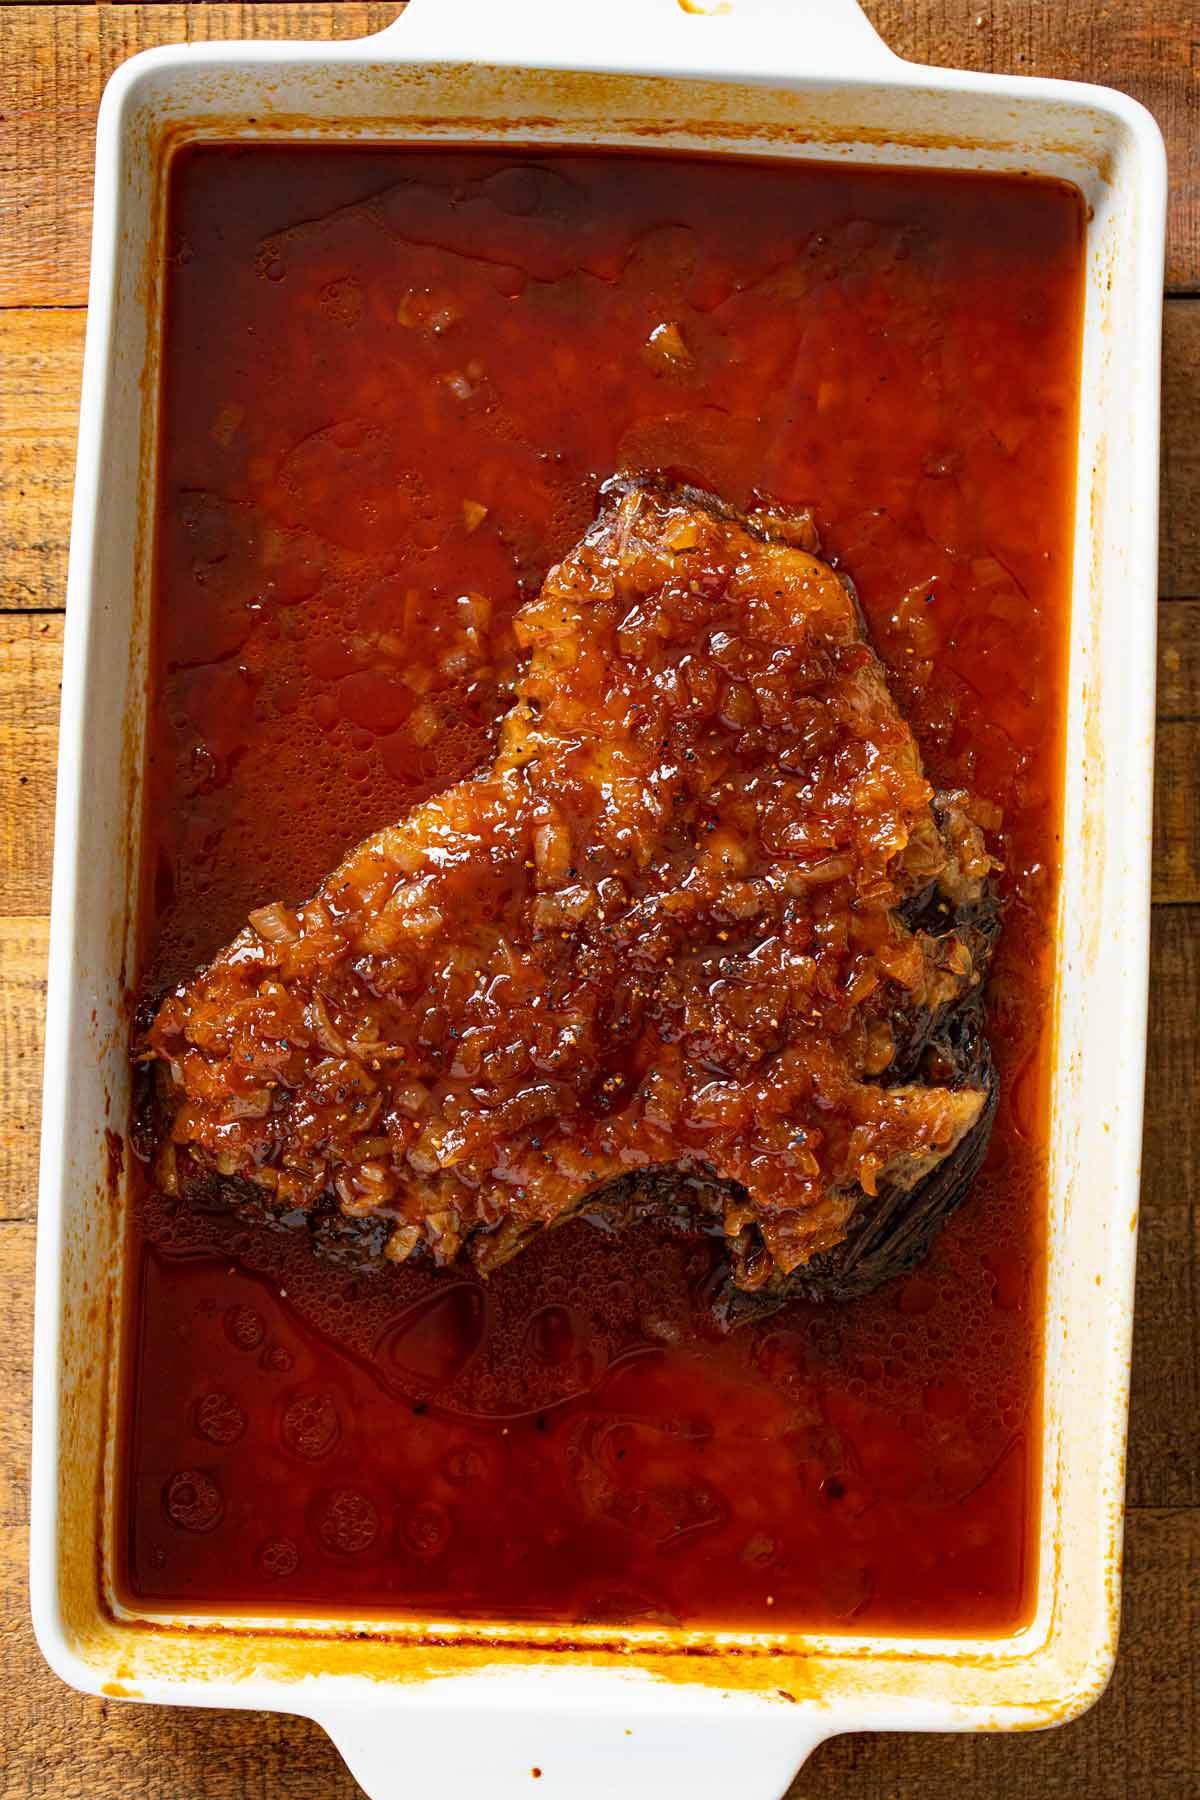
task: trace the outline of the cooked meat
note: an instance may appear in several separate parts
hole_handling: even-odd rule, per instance
[[[818,558],[810,517],[765,509],[744,517],[697,491],[642,479],[609,483],[597,521],[515,619],[526,662],[491,767],[428,800],[353,850],[306,905],[266,904],[209,967],[162,1002],[143,1049],[159,1065],[160,1181],[180,1188],[204,1174],[233,1178],[241,1196],[337,1237],[350,1219],[396,1261],[419,1251],[493,1270],[540,1229],[582,1211],[598,1217],[662,1206],[699,1213],[728,1239],[733,1284],[766,1295],[861,1292],[916,1255],[975,1173],[989,1134],[995,1083],[980,1022],[980,990],[994,931],[986,852],[963,795],[935,797],[863,628],[852,586]]]

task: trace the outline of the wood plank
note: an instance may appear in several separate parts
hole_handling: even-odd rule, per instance
[[[62,606],[64,597],[83,344],[86,312],[80,310],[0,311],[0,608]]]
[[[0,1222],[34,1219],[36,1209],[48,932],[48,920],[44,915],[30,918],[0,917]]]
[[[0,311],[0,609],[61,604],[64,591],[85,314],[81,311],[12,308]],[[1165,307],[1160,592],[1164,597],[1200,596],[1200,433],[1200,301],[1172,300]]]
[[[329,41],[366,37],[392,23],[403,10],[404,0],[204,0],[198,5],[195,0],[118,0],[117,4],[101,5],[100,36],[101,88],[118,65],[139,50],[155,44],[256,39]]]
[[[1200,902],[1200,726],[1195,721],[1171,720],[1159,725],[1156,738],[1153,869],[1153,898],[1160,904],[1188,904]]]
[[[85,298],[95,121],[99,95],[99,8],[18,6],[0,12],[0,305],[77,303]]]
[[[4,45],[0,65],[0,230],[0,306],[77,304],[85,298],[94,120],[103,80],[122,57],[148,45],[204,38],[348,38],[378,29],[400,11],[398,3],[279,4],[241,5],[125,4],[96,7],[39,5],[0,7]],[[1157,0],[1153,6],[1123,0],[1090,6],[1086,0],[1062,0],[1054,6],[1030,6],[1026,0],[983,0],[968,7],[955,0],[930,0],[918,8],[903,0],[867,0],[867,9],[892,47],[906,58],[951,66],[1090,78],[1123,87],[1151,105],[1167,137],[1172,169],[1168,280],[1177,292],[1200,288],[1200,74],[1192,0]]]
[[[1188,301],[1166,303],[1164,313],[1162,420],[1162,483],[1160,501],[1160,594],[1171,597],[1200,595],[1200,433],[1196,430],[1200,412],[1200,298]]]
[[[8,614],[0,618],[0,916],[43,914],[48,911],[63,620],[60,614]]]
[[[1159,606],[1157,717],[1159,721],[1193,721],[1200,715],[1200,600],[1189,600]]]
[[[1142,1174],[1144,1207],[1157,1212],[1193,1212],[1200,1218],[1200,1116],[1196,1104],[1200,1080],[1200,906],[1158,907],[1152,912],[1150,1007]],[[1175,1504],[1165,1496],[1154,1499],[1154,1504]],[[1193,1474],[1200,1483],[1200,1462]],[[1195,1373],[1200,1380],[1200,1359]]]
[[[1140,1231],[1127,1483],[1130,1503],[1152,1506],[1200,1505],[1200,1460],[1197,1456],[1197,1421],[1200,1411],[1200,1134],[1195,1110],[1200,1081],[1196,1023],[1200,1016],[1200,907],[1156,908],[1152,925],[1151,987]]]
[[[1127,1476],[1127,1492],[1130,1505],[1149,1506],[1157,1502],[1185,1507],[1200,1507],[1200,1469],[1197,1465],[1197,1412],[1200,1396],[1200,1213],[1180,1201],[1178,1184],[1156,1193],[1144,1187],[1139,1239]]]
[[[46,960],[63,615],[30,613],[0,616],[0,871],[0,1219],[31,1218],[35,1212]]]
[[[1167,904],[1185,904],[1200,901],[1200,601],[1177,601],[1159,603],[1159,623],[1153,886],[1154,900]]]

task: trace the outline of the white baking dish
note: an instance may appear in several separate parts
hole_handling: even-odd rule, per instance
[[[1115,1654],[1145,1026],[1154,662],[1159,336],[1165,197],[1163,145],[1152,119],[1127,97],[1095,88],[916,68],[892,58],[850,0],[734,0],[702,13],[697,0],[606,0],[602,6],[544,6],[537,0],[415,0],[393,28],[360,44],[206,45],[152,51],[123,66],[107,89],[100,115],[92,276],[69,582],[50,967],[39,1237],[31,1597],[39,1642],[55,1670],[81,1689],[154,1701],[291,1710],[320,1720],[376,1800],[437,1781],[439,1792],[527,1792],[533,1767],[561,1791],[763,1795],[777,1795],[817,1741],[848,1729],[1018,1729],[1070,1719],[1102,1691]],[[1035,1620],[1016,1636],[973,1642],[592,1630],[563,1648],[549,1629],[317,1620],[140,1621],[118,1611],[110,1590],[116,1356],[122,1303],[120,1167],[106,1151],[105,1126],[122,1131],[128,1103],[126,979],[134,938],[164,166],[172,145],[206,136],[619,144],[1055,175],[1076,181],[1090,203],[1053,1115],[1040,1579]]]

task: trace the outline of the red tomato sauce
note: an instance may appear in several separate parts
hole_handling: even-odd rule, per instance
[[[131,1226],[138,1290],[127,1344],[118,1587],[138,1609],[383,1612],[427,1618],[956,1633],[1007,1632],[1029,1618],[1036,1578],[1043,1229],[1083,254],[1082,205],[1075,189],[1041,181],[643,157],[259,146],[193,148],[173,163],[163,357],[154,644],[149,694],[141,993],[148,1003],[214,953],[266,899],[302,900],[352,843],[488,757],[515,662],[510,614],[591,520],[597,484],[619,467],[666,468],[744,505],[755,493],[814,506],[824,553],[848,572],[935,783],[968,786],[992,805],[1006,920],[988,994],[1002,1100],[987,1167],[922,1267],[853,1305],[806,1305],[723,1336],[705,1305],[718,1251],[710,1240],[643,1223],[612,1237],[581,1221],[551,1232],[489,1279],[419,1266],[362,1274],[314,1259],[303,1234],[273,1233],[141,1189]],[[680,334],[687,358],[659,355],[664,325]]]

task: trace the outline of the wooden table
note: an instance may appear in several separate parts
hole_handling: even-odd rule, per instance
[[[393,3],[10,5],[0,0],[0,942],[0,1472],[0,1784],[4,1796],[232,1800],[268,1795],[331,1800],[358,1792],[329,1742],[314,1725],[287,1717],[138,1708],[75,1696],[43,1667],[27,1621],[28,1427],[37,1135],[59,675],[69,506],[84,324],[94,120],[103,80],[119,61],[144,46],[195,38],[356,37],[383,26],[401,9]],[[824,1746],[797,1783],[796,1794],[868,1800],[961,1800],[961,1796],[1173,1800],[1200,1793],[1197,1681],[1191,1658],[1200,1625],[1200,1323],[1197,1024],[1200,1019],[1200,131],[1200,9],[1194,0],[867,0],[867,9],[894,49],[914,60],[1090,79],[1132,91],[1158,115],[1171,157],[1171,219],[1168,239],[1153,989],[1129,1489],[1124,1635],[1112,1689],[1083,1721],[1040,1737],[845,1737]]]

